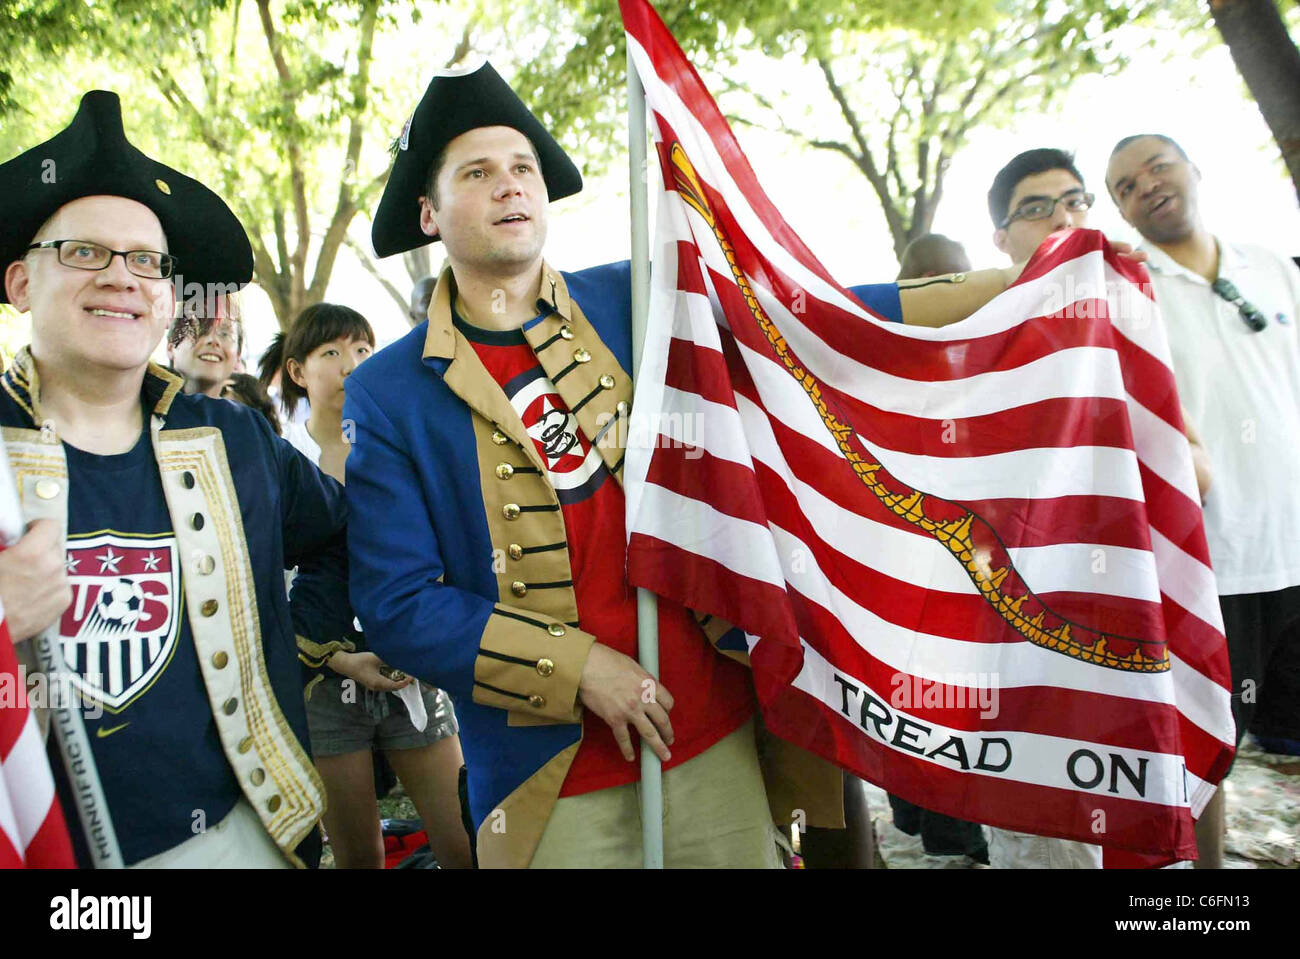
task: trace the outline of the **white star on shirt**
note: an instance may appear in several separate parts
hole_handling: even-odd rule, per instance
[[[69,573],[77,573],[77,567],[81,560],[78,558],[74,558],[69,553],[65,559],[65,571]]]
[[[117,565],[123,558],[121,555],[114,554],[110,545],[104,554],[97,555],[95,558],[101,562],[101,566],[100,573],[108,572],[119,573]]]
[[[147,571],[156,571],[161,559],[152,550],[143,561],[146,572]]]

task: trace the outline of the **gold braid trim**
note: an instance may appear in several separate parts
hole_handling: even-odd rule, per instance
[[[322,667],[333,654],[340,651],[355,652],[355,646],[352,642],[345,640],[333,640],[324,644],[317,643],[301,635],[296,635],[298,658],[304,663],[313,669]]]

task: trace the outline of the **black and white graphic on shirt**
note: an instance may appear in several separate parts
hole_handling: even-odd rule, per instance
[[[180,574],[175,537],[141,537],[107,531],[84,538],[69,538],[65,563],[74,597],[59,625],[62,655],[73,676],[73,683],[85,698],[98,702],[109,712],[119,712],[150,687],[171,659],[179,632]]]
[[[542,401],[543,409],[542,415],[529,430],[529,434],[537,441],[548,462],[548,466],[553,466],[578,443],[576,417],[552,405],[549,397],[544,397]]]
[[[547,468],[551,483],[562,503],[575,502],[591,495],[601,484],[608,473],[598,451],[581,431],[576,417],[570,412],[554,386],[539,366],[507,382],[505,390]]]

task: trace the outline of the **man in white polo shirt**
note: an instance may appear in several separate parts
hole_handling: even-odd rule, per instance
[[[1296,334],[1300,307],[1300,271],[1288,258],[1257,246],[1225,242],[1204,226],[1198,204],[1199,171],[1173,139],[1156,134],[1127,137],[1112,150],[1106,184],[1123,217],[1142,234],[1156,296],[1167,325],[1180,398],[1200,428],[1216,477],[1204,504],[1206,533],[1221,600],[1234,684],[1233,708],[1239,742],[1249,728],[1269,750],[1300,754],[1300,465],[1300,339]]]

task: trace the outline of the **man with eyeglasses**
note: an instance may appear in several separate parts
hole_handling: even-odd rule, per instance
[[[0,423],[26,519],[36,521],[15,547],[0,553],[0,595],[19,655],[30,657],[30,637],[53,625],[56,649],[81,698],[92,755],[124,862],[127,866],[284,867],[316,863],[324,792],[307,752],[303,661],[316,668],[351,633],[346,598],[343,489],[277,436],[257,413],[236,404],[183,394],[181,378],[148,360],[174,315],[177,288],[222,296],[252,279],[252,252],[245,230],[222,200],[200,183],[144,155],[126,140],[117,95],[92,90],[67,129],[0,166],[0,265],[4,266],[3,301],[31,315],[31,341],[0,379]],[[66,820],[77,821],[60,763],[53,763]],[[102,847],[90,850],[74,825],[73,838],[81,863],[102,861]],[[287,603],[282,571],[296,564],[303,569]]]
[[[200,393],[217,398],[221,398],[224,386],[234,372],[238,371],[243,344],[243,329],[236,310],[236,300],[229,296],[214,297],[212,309],[201,303],[188,304],[182,315],[173,322],[167,337],[167,351],[172,368],[185,377],[185,393]]]
[[[1018,154],[996,174],[988,194],[988,208],[995,227],[994,244],[1016,264],[1023,266],[1049,235],[1061,230],[1087,227],[1088,212],[1095,199],[1087,190],[1070,154],[1054,148],[1038,148]],[[1101,846],[1027,834],[990,827],[988,852],[990,865],[996,868],[1101,868]]]
[[[1082,177],[1075,166],[1072,155],[1058,149],[1040,148],[1021,153],[1004,166],[995,177],[988,195],[989,210],[996,228],[993,239],[998,249],[1009,256],[1014,263],[1025,263],[1051,233],[1066,229],[1087,227],[1088,212],[1096,197],[1085,190]]]
[[[1234,686],[1233,707],[1239,741],[1249,729],[1269,751],[1300,754],[1300,488],[1300,345],[1296,323],[1300,310],[1300,270],[1286,257],[1257,246],[1226,241],[1209,232],[1201,216],[1198,193],[1201,174],[1177,142],[1159,133],[1122,138],[1112,151],[1106,175],[1108,191],[1123,216],[1144,238],[1154,290],[1166,323],[1180,396],[1202,428],[1215,464],[1215,488],[1204,503],[1206,532],[1218,586]],[[1214,839],[1222,859],[1221,822]]]

